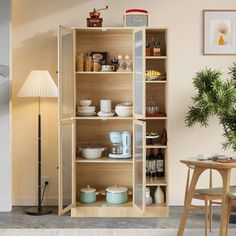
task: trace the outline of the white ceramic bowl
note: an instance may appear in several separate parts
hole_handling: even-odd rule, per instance
[[[83,107],[90,106],[92,102],[92,100],[80,100],[80,105]]]
[[[91,113],[95,112],[95,106],[87,106],[89,107],[85,106],[83,107],[77,107],[77,111],[81,113]]]
[[[116,114],[121,117],[128,117],[132,116],[132,114],[133,110],[131,109],[128,110],[124,109],[126,110],[120,109],[115,109]]]
[[[117,107],[131,107],[132,105],[132,103],[130,102],[125,102],[123,103],[117,104]]]
[[[86,159],[97,159],[101,157],[103,151],[107,149],[105,148],[98,148],[89,147],[85,148],[79,148],[79,149],[82,153],[82,157]]]
[[[120,110],[132,110],[133,108],[133,106],[116,106],[115,109]]]

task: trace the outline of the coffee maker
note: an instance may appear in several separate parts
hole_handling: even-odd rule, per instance
[[[111,150],[109,154],[109,158],[118,159],[127,159],[132,157],[131,150],[131,132],[127,131],[113,131],[109,133],[110,140],[112,144],[111,145]]]

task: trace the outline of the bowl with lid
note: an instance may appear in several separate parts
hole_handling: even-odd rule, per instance
[[[105,195],[106,195],[106,201],[111,204],[122,204],[127,202],[128,200],[128,194],[133,194],[130,192],[128,193],[128,188],[124,186],[118,185],[113,185],[115,186],[110,186],[106,188],[106,192],[102,194]]]
[[[80,189],[80,201],[83,203],[92,203],[96,201],[96,197],[99,193],[100,192],[96,192],[96,189],[91,187],[89,186],[91,185],[88,185],[84,188]]]

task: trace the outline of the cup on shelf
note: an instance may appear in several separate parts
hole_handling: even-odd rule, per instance
[[[100,100],[100,111],[104,113],[111,113],[111,100]]]

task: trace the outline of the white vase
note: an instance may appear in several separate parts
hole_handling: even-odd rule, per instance
[[[156,204],[160,204],[164,203],[164,193],[161,188],[162,187],[158,186],[154,194],[154,200]]]

